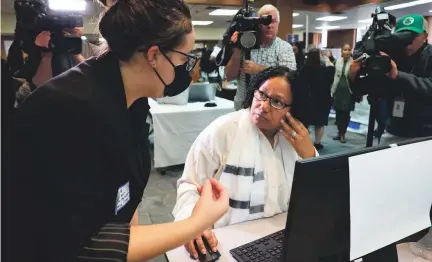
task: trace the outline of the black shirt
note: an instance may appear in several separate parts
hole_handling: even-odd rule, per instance
[[[93,58],[52,79],[32,93],[17,111],[13,130],[12,203],[13,261],[86,261],[96,257],[103,260],[124,261],[127,255],[129,236],[129,223],[140,201],[149,176],[151,166],[148,145],[148,125],[145,120],[149,109],[147,98],[138,99],[128,110],[118,60],[109,53],[99,58]],[[116,205],[119,188],[129,183],[130,199],[125,206],[118,210]]]

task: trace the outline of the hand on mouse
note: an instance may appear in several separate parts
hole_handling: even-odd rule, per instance
[[[217,252],[217,246],[218,242],[214,234],[211,230],[212,229],[206,229],[201,235],[196,238],[195,239],[198,249],[197,251],[194,244],[194,240],[192,240],[186,244],[184,245],[186,249],[194,258],[198,258],[198,251],[202,254],[206,254],[207,252],[206,248],[203,241],[203,238],[205,238],[209,244],[209,245],[213,252]]]
[[[208,228],[211,228],[215,222],[221,218],[224,215],[228,208],[229,203],[228,192],[218,181],[214,179],[210,179],[203,184],[201,189],[199,189],[200,193],[200,197],[193,210],[191,218],[194,220],[198,228],[202,228],[203,231]]]

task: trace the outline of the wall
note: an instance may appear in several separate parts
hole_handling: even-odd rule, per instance
[[[346,30],[336,30],[328,31],[328,34],[327,47],[332,48],[340,48],[343,44],[348,43],[352,45],[354,44],[356,36],[355,29],[348,29]]]
[[[226,28],[215,28],[199,26],[195,26],[196,38],[198,40],[221,40],[224,32],[225,32]],[[15,27],[15,15],[1,12],[1,34],[6,35],[13,34]],[[98,34],[97,25],[98,17],[85,17],[84,27],[84,31],[85,35]]]

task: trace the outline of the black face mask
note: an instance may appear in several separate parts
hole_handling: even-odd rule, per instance
[[[192,80],[192,77],[190,76],[190,72],[186,70],[187,65],[187,61],[186,63],[182,65],[174,66],[174,65],[170,59],[164,54],[163,54],[167,60],[171,63],[175,70],[175,77],[172,83],[168,85],[164,81],[156,70],[157,69],[153,68],[158,77],[164,85],[165,86],[164,91],[164,96],[168,96],[170,97],[178,95],[186,90],[189,86]]]

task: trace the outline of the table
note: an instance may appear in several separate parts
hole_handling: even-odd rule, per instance
[[[188,152],[193,143],[196,139],[200,132],[218,117],[234,111],[234,106],[233,102],[222,98],[216,97],[214,102],[217,104],[217,107],[204,107],[205,102],[188,103],[187,105],[179,105],[159,104],[155,101],[149,98],[150,111],[153,119],[154,141],[154,164],[155,168],[160,168],[182,164],[184,164]]]
[[[269,218],[251,221],[244,223],[216,229],[215,228],[214,232],[219,242],[218,249],[221,254],[221,258],[217,262],[236,262],[236,260],[230,255],[229,250],[260,238],[280,230],[284,228],[286,223],[286,213],[283,213],[271,218]],[[414,256],[410,251],[408,243],[404,243],[397,246],[398,252],[399,262],[428,262],[427,260]],[[180,262],[192,261],[183,246],[165,253],[170,262]]]

